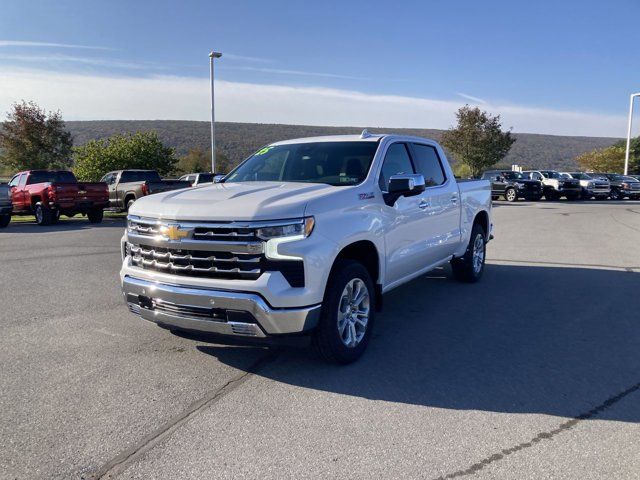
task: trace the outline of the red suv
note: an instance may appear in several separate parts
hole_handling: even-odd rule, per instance
[[[47,225],[57,222],[61,214],[71,217],[79,213],[88,216],[90,223],[100,223],[103,218],[103,209],[109,206],[109,197],[107,184],[101,182],[85,183],[79,183],[71,171],[59,170],[55,171],[41,170],[31,170],[16,174],[9,183],[10,193],[14,215],[35,215],[37,223],[41,225]]]

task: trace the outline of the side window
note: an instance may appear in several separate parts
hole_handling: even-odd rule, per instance
[[[24,187],[27,181],[28,175],[27,173],[23,173],[20,177],[19,184],[20,187]]]
[[[15,187],[18,185],[21,175],[17,175],[13,177],[9,183],[9,187]]]
[[[125,183],[133,181],[133,172],[127,171],[121,172],[120,183]]]
[[[388,183],[391,176],[398,174],[411,174],[415,173],[405,144],[401,143],[394,143],[387,150],[380,175],[379,180],[379,186],[381,190],[386,192],[388,188]]]
[[[425,180],[426,187],[442,185],[445,181],[445,175],[439,158],[435,148],[429,145],[417,144],[413,144],[413,148],[415,155],[415,161],[417,172],[423,175]]]

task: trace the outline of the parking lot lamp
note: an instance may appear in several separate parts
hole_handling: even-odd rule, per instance
[[[222,53],[213,51],[211,51],[209,55],[210,61],[210,67],[211,111],[211,172],[215,174],[216,173],[215,164],[216,155],[215,134],[215,122],[214,99],[214,59],[222,57]]]
[[[626,148],[625,157],[624,176],[628,175],[628,170],[630,151],[631,132],[632,128],[632,122],[634,101],[635,97],[640,96],[640,93],[635,93],[630,95],[630,101],[628,122],[628,126]]]

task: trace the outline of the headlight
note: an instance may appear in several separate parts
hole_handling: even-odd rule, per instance
[[[514,184],[518,187],[517,188],[523,189],[521,188],[525,188],[525,184],[521,182],[517,182]]]
[[[631,186],[627,183],[622,183],[622,188],[627,189]]]
[[[587,188],[593,188],[595,186],[595,182],[588,182],[587,184]]]
[[[306,218],[294,220],[289,223],[258,228],[256,233],[259,238],[265,240],[286,237],[299,237],[304,238],[309,236],[313,230],[315,222],[313,217],[308,217]]]

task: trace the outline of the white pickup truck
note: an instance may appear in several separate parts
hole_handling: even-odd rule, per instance
[[[129,212],[127,228],[122,240],[123,265],[120,273],[124,298],[130,311],[167,329],[203,331],[235,336],[268,337],[308,333],[320,353],[328,362],[349,363],[360,357],[370,340],[376,311],[382,308],[382,294],[450,261],[455,279],[475,283],[483,274],[486,243],[491,237],[491,186],[487,180],[457,182],[442,149],[434,140],[394,135],[375,135],[364,132],[360,135],[307,138],[273,143],[256,152],[220,181],[212,185],[157,194],[137,200]]]

